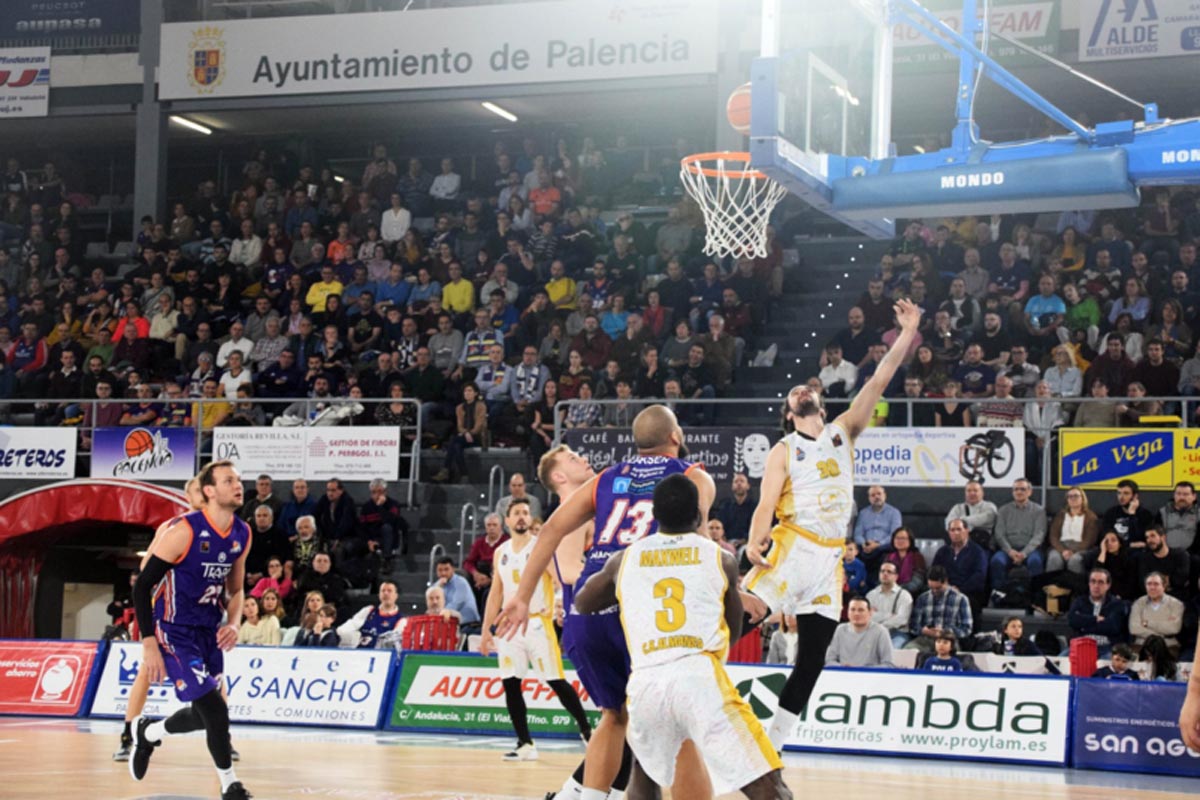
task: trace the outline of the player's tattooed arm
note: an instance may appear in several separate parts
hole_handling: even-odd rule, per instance
[[[621,551],[609,559],[602,570],[589,579],[574,597],[574,606],[580,613],[593,614],[618,604],[616,581],[625,551]]]

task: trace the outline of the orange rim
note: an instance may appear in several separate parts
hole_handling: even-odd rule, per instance
[[[747,152],[720,151],[694,154],[681,159],[681,167],[692,174],[715,178],[726,177],[736,179],[756,178],[765,180],[767,176],[758,170],[750,169],[720,169],[702,166],[702,162],[722,160],[726,162],[739,162],[749,165],[751,155]]]

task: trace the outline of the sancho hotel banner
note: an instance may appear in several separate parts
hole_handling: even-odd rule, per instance
[[[1077,485],[1089,488],[1114,488],[1121,479],[1132,479],[1144,490],[1170,490],[1179,481],[1200,482],[1200,429],[1175,429],[1167,430],[1062,428],[1060,432],[1060,485],[1064,487]]]
[[[589,0],[565,2],[493,5],[421,10],[167,24],[162,27],[159,95],[164,99],[286,95],[619,79],[715,73],[717,64],[718,4],[707,0],[634,0],[620,3]]]

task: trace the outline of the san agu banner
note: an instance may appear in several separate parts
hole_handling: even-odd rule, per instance
[[[718,4],[705,0],[628,0],[620,4],[571,0],[565,2],[487,5],[383,12],[163,24],[158,92],[162,99],[289,95],[328,92],[379,91],[654,77],[714,73],[717,65]]]
[[[24,640],[0,640],[0,714],[71,717],[82,713],[88,685],[98,653],[99,644],[95,642]]]
[[[1025,449],[1022,429],[950,428],[869,428],[854,443],[855,482],[892,486],[962,487],[970,480],[1006,486],[1014,479],[1025,474]],[[761,480],[771,447],[781,439],[778,428],[690,428],[684,432],[690,460],[703,463],[716,483],[719,497],[728,492],[734,473],[746,473],[753,484]],[[564,442],[587,458],[596,471],[613,464],[637,455],[630,429],[612,428],[571,429],[564,433]]]
[[[1186,747],[1179,735],[1178,716],[1187,692],[1187,684],[1141,681],[1078,680],[1076,684],[1073,742],[1073,766],[1081,768],[1179,775],[1200,778],[1200,754]]]
[[[1179,481],[1200,482],[1200,432],[1195,429],[1120,429],[1062,428],[1059,433],[1060,455],[1060,483],[1063,488],[1078,485],[1087,488],[1115,488],[1119,480],[1130,479],[1136,481],[1142,490],[1170,490]]]
[[[1065,766],[1071,681],[1067,679],[827,668],[821,674],[804,714],[786,744],[786,749],[987,760]],[[729,676],[765,727],[770,727],[789,668],[766,665],[729,665]]]
[[[1200,6],[1193,0],[1080,0],[1080,18],[1078,52],[1080,62],[1152,58],[1200,54]]]
[[[504,689],[495,658],[466,654],[406,652],[397,671],[397,687],[386,728],[393,730],[511,735],[512,728],[505,701]],[[579,736],[571,715],[562,707],[552,689],[536,678],[526,678],[521,685],[527,708],[531,733]],[[598,724],[599,710],[590,699],[568,660],[564,659],[565,677],[579,695],[593,725]]]
[[[0,49],[0,119],[19,117],[47,117],[51,78],[51,48],[47,46]]]
[[[125,427],[121,428],[99,428],[94,431],[91,464],[91,478],[112,477],[152,481],[186,481],[194,475],[196,467],[196,446],[195,431],[190,428]]]
[[[389,650],[312,649],[240,646],[225,654],[225,679],[231,720],[242,722],[364,728],[377,728],[384,706],[394,653]],[[143,653],[140,642],[112,642],[91,708],[92,717],[123,717]],[[151,686],[144,714],[153,717],[165,717],[182,706],[169,682]]]
[[[73,428],[2,427],[0,431],[0,479],[54,478],[59,479],[75,478],[76,447],[78,432]]]

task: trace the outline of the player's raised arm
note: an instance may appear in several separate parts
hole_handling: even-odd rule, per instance
[[[907,299],[900,299],[894,306],[894,312],[901,329],[900,334],[871,377],[855,397],[848,410],[839,416],[835,421],[853,439],[869,426],[874,410],[904,359],[917,333],[922,313],[920,308]]]
[[[523,629],[528,620],[528,604],[538,586],[542,574],[546,571],[559,544],[567,535],[591,520],[595,513],[594,492],[598,475],[590,480],[563,502],[544,524],[540,532],[515,595],[503,608],[497,624],[496,635],[511,637],[519,629]]]
[[[621,551],[609,559],[602,570],[587,581],[582,588],[574,597],[574,605],[577,611],[584,614],[596,613],[617,604],[617,579],[625,551]],[[740,629],[741,620],[739,611],[738,625]]]
[[[156,586],[184,556],[191,545],[192,531],[190,524],[181,518],[162,533],[156,548],[156,552],[150,555],[134,584],[133,593],[134,606],[139,628],[142,632],[143,654],[143,668],[152,684],[164,679],[165,671],[155,632],[156,628],[153,610],[154,603],[153,594]]]
[[[764,556],[771,542],[770,534],[775,511],[780,499],[787,476],[787,443],[779,442],[770,451],[760,487],[760,498],[752,517],[748,542],[745,553],[753,565],[769,569],[771,566]]]

